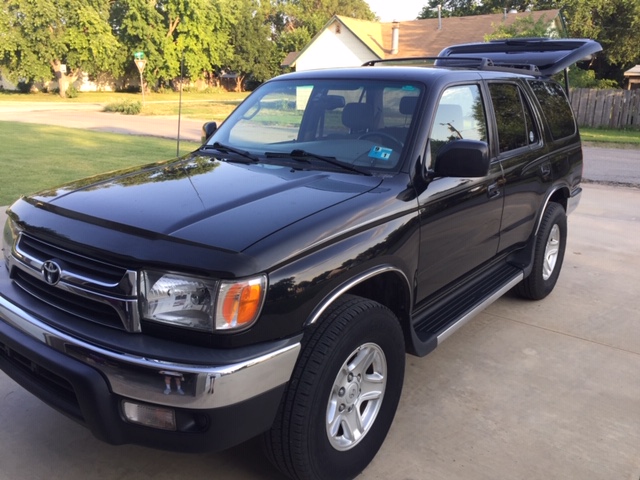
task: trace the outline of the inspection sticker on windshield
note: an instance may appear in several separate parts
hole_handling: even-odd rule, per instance
[[[392,149],[379,146],[373,146],[368,155],[371,158],[383,160],[388,160],[390,157],[393,150]]]

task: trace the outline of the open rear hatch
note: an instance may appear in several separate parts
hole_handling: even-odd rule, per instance
[[[438,57],[463,57],[487,59],[496,67],[520,67],[528,65],[536,66],[541,76],[550,76],[561,72],[575,63],[584,60],[590,59],[592,55],[602,50],[601,45],[596,41],[589,39],[518,38],[512,38],[486,42],[455,45],[446,48],[441,51]]]

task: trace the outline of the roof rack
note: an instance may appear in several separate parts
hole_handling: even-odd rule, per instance
[[[407,65],[429,67],[439,67],[469,69],[518,73],[539,76],[541,73],[536,65],[524,63],[504,62],[496,62],[489,58],[485,57],[451,56],[438,56],[436,57],[408,57],[389,59],[372,60],[364,63],[362,66],[372,66],[379,65],[398,66]]]

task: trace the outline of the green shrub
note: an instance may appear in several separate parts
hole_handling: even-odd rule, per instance
[[[613,79],[597,79],[596,76],[595,71],[591,70],[585,70],[575,66],[569,69],[569,83],[572,88],[584,88],[607,89],[615,89],[620,88],[619,84]]]
[[[136,115],[140,113],[142,109],[142,103],[139,101],[124,100],[122,101],[114,102],[110,103],[105,106],[103,111],[108,112],[113,112],[120,113],[128,115]]]
[[[67,89],[65,94],[67,98],[77,98],[79,94],[79,91],[72,83]]]

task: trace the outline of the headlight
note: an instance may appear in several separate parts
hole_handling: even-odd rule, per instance
[[[250,326],[257,318],[262,307],[266,290],[266,276],[261,276],[248,279],[229,281],[221,281],[172,273],[147,270],[141,273],[141,314],[144,319],[175,326],[207,332],[220,331],[233,331]]]
[[[16,223],[8,217],[4,226],[2,244],[2,249],[4,253],[6,259],[19,233],[19,230]]]

